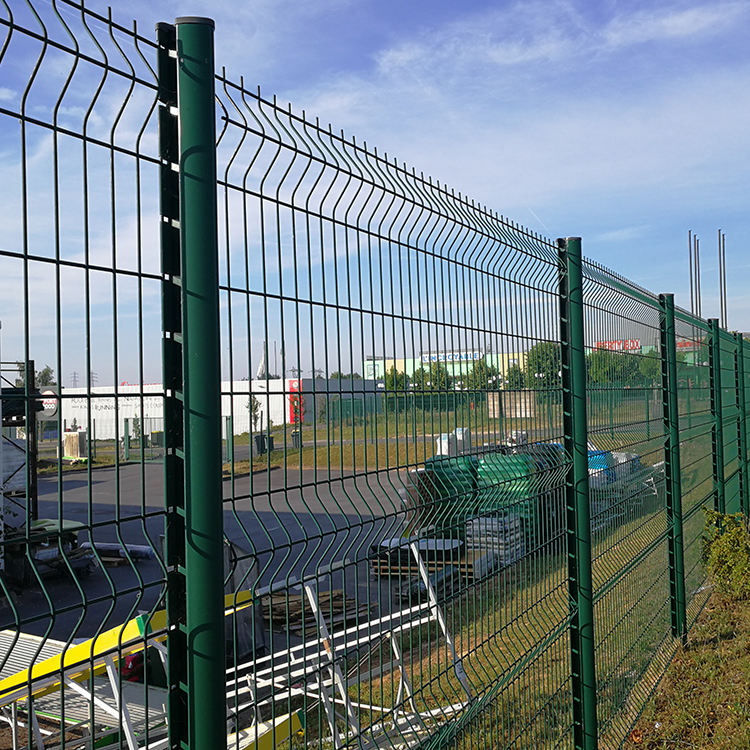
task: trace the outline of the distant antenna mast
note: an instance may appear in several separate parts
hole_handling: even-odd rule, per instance
[[[695,315],[698,317],[702,317],[702,304],[701,295],[702,297],[701,283],[700,252],[699,237],[693,237],[694,255],[695,281]]]
[[[688,237],[690,276],[690,285],[691,313],[697,317],[701,317],[702,312],[701,295],[700,253],[699,252],[699,241],[698,237],[693,235],[691,230],[689,230]]]
[[[77,388],[78,386],[79,379],[77,371],[73,371],[70,378],[71,383],[73,388]]]
[[[689,230],[688,237],[689,267],[690,293],[690,310],[692,315],[695,315],[695,282],[694,280],[693,255],[692,230]]]
[[[728,327],[728,314],[727,303],[726,280],[726,265],[725,242],[725,235],[718,229],[718,247],[719,269],[719,287],[720,309],[720,326],[726,330]]]

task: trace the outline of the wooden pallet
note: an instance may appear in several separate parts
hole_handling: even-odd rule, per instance
[[[294,632],[301,632],[303,628],[315,630],[317,627],[313,612],[308,601],[300,594],[275,593],[270,597],[266,596],[261,599],[265,620],[270,621],[274,630],[288,629]],[[319,591],[318,600],[323,616],[328,626],[347,622],[369,614],[370,610],[378,605],[373,603],[358,603],[356,599],[345,596],[344,590],[339,589],[331,591]]]
[[[420,575],[415,560],[405,561],[390,561],[384,558],[373,558],[372,563],[372,572],[379,577],[384,577],[388,576],[405,580]],[[428,574],[433,574],[448,566],[458,567],[468,578],[472,578],[474,562],[484,555],[483,551],[469,549],[459,560],[441,559],[426,560],[425,564]]]

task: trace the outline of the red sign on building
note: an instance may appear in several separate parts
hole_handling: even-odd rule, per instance
[[[295,424],[303,422],[303,408],[302,395],[300,394],[301,386],[300,380],[296,379],[288,380],[289,393],[289,424]]]
[[[631,340],[600,341],[596,342],[595,348],[613,351],[642,351],[641,340],[637,339]]]

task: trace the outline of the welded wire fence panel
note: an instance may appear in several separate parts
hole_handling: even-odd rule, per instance
[[[654,657],[669,638],[669,575],[664,498],[664,435],[662,423],[660,312],[657,298],[621,283],[592,262],[586,267],[585,294],[589,414],[589,456],[596,635],[597,713],[600,733],[616,746],[623,737],[633,718],[626,709],[644,701],[650,689],[649,672],[654,671]],[[663,659],[657,670],[665,668]]]
[[[741,483],[740,479],[739,448],[736,429],[738,414],[736,352],[737,344],[732,334],[722,331],[720,340],[721,396],[719,406],[721,418],[724,462],[724,470],[723,479],[725,483],[726,505],[726,512],[735,513],[741,511],[740,494]]]
[[[149,463],[150,416],[161,417],[163,397],[161,383],[160,269],[158,255],[158,162],[156,150],[154,43],[70,2],[16,3],[0,5],[2,100],[0,104],[3,198],[0,258],[3,489],[0,509],[0,746],[77,746],[85,735],[125,746],[134,731],[143,743],[164,734],[164,673],[155,649],[143,660],[144,636],[151,621],[155,640],[163,639],[164,618],[149,616],[160,608],[165,575],[158,557],[165,516],[161,465]],[[6,465],[11,445],[19,449],[25,463],[20,483],[10,483]],[[122,695],[130,719],[123,724],[116,695]],[[129,463],[122,452],[128,424],[130,428]]]
[[[0,523],[0,745],[129,747],[182,746],[198,722],[218,746],[548,748],[620,746],[709,593],[701,556],[704,508],[748,511],[748,351],[742,340],[586,260],[580,305],[567,240],[555,245],[386,156],[221,74],[215,79],[216,101],[192,119],[183,97],[199,55],[183,56],[191,29],[160,23],[157,44],[69,1],[50,4],[3,4],[0,115],[4,196],[0,278],[2,293],[2,485]],[[212,247],[208,229],[196,246],[193,217],[214,215],[214,201],[186,200],[190,127],[216,120],[218,255],[203,251],[206,269],[219,276],[206,295],[191,293],[190,247]],[[195,684],[187,659],[202,659],[194,585],[199,567],[227,648],[216,684]],[[213,532],[211,561],[192,554],[204,541],[193,519],[221,503],[223,526]],[[219,358],[212,412],[197,410],[195,384]],[[579,468],[585,434],[588,502],[570,482]],[[588,595],[594,600],[591,665],[584,654]],[[180,19],[205,39],[213,33],[200,19]],[[215,313],[221,324],[212,340],[201,325]],[[191,486],[202,470],[213,492],[199,493]],[[593,736],[583,726],[587,709],[598,716]],[[585,399],[585,428],[576,422],[577,399]],[[227,712],[201,710],[202,694]]]
[[[713,507],[712,429],[708,339],[709,331],[704,321],[695,320],[684,314],[676,323],[676,334],[678,354],[678,387],[680,410],[682,502],[683,506],[686,591],[688,598],[688,623],[693,623],[704,603],[709,590],[704,586],[705,574],[702,559],[701,539],[705,523],[703,507]]]
[[[254,695],[258,721],[290,716],[285,732],[305,718],[304,746],[316,746],[323,736],[339,743],[411,746],[467,728],[458,743],[465,747],[542,746],[568,741],[570,717],[562,480],[556,254],[553,246],[372,150],[221,77],[219,140],[224,394],[235,424],[234,460],[227,463],[226,534],[244,553],[253,574],[239,585],[256,589],[256,624],[265,639],[255,643],[255,659],[237,654],[231,674],[240,716]]]

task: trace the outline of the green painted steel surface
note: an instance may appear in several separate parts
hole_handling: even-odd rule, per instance
[[[681,480],[680,437],[674,304],[674,295],[660,295],[660,303],[662,307],[661,327],[662,378],[664,429],[666,439],[665,456],[665,489],[667,522],[669,527],[669,548],[670,590],[673,636],[686,642],[687,636],[682,495]]]
[[[598,745],[597,710],[591,531],[591,505],[589,489],[589,458],[586,399],[586,374],[583,277],[580,237],[559,240],[561,268],[561,323],[564,447],[571,459],[566,478],[566,501],[568,516],[568,581],[570,594],[572,685],[575,748],[594,750]]]
[[[2,671],[21,657],[13,642],[74,646],[140,616],[144,627],[123,653],[116,638],[96,643],[106,652],[76,667],[84,692],[90,669],[109,709],[121,712],[122,746],[237,747],[258,733],[260,743],[288,747],[452,747],[470,750],[619,747],[708,597],[701,557],[702,509],[720,503],[730,511],[747,508],[748,343],[682,310],[625,279],[581,255],[579,239],[560,247],[244,83],[212,71],[210,24],[187,18],[158,28],[156,42],[68,0],[29,2],[25,16],[0,18],[7,42],[0,52],[0,75],[30,70],[28,83],[5,97],[0,113],[7,156],[20,167],[3,194],[9,206],[0,264],[18,318],[3,318],[3,392],[16,406],[4,416],[4,455],[38,460],[17,463],[18,486],[4,510],[14,518],[0,544],[0,628],[10,651],[0,655],[0,704],[27,711],[17,686],[84,718],[98,743],[105,739],[102,707],[54,678]],[[134,725],[113,699],[124,680],[133,716],[146,716],[144,701],[164,694],[154,668],[166,643],[167,701],[146,725]],[[51,371],[60,385],[57,414],[37,411]],[[163,466],[142,460],[155,433],[163,444]],[[74,445],[83,453],[81,465],[57,457]],[[65,432],[75,417],[87,438]]]
[[[225,697],[222,690],[205,690],[206,686],[221,685],[225,679],[225,650],[223,600],[224,567],[223,562],[222,461],[218,241],[214,99],[214,23],[209,19],[188,17],[176,19],[177,80],[180,163],[180,224],[182,259],[183,363],[185,499],[185,608],[188,735],[184,738],[194,750],[216,748],[226,741]]]

